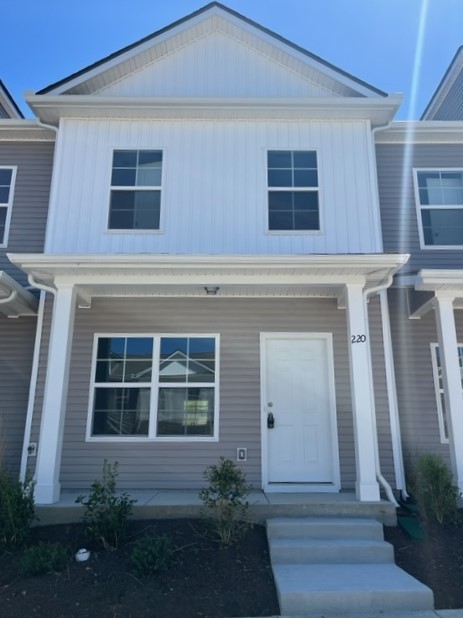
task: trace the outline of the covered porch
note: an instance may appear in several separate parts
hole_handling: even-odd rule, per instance
[[[54,299],[35,474],[36,481],[35,502],[43,505],[60,504],[64,425],[71,404],[77,410],[75,390],[73,403],[68,397],[72,353],[79,337],[75,335],[76,316],[91,315],[94,310],[97,321],[87,320],[87,330],[79,333],[87,339],[100,331],[105,316],[114,311],[117,315],[117,327],[108,324],[104,332],[119,333],[125,314],[130,320],[131,308],[138,307],[140,318],[134,332],[147,332],[144,308],[156,315],[155,301],[175,299],[170,306],[189,306],[183,313],[179,332],[209,332],[209,323],[202,318],[202,328],[189,329],[188,319],[200,305],[216,323],[215,332],[220,333],[222,323],[217,318],[226,305],[230,316],[233,312],[230,303],[240,303],[243,308],[252,302],[256,308],[253,316],[252,339],[263,333],[291,335],[296,342],[298,332],[328,340],[336,319],[338,347],[343,349],[342,373],[351,399],[352,446],[345,456],[351,460],[355,470],[355,489],[350,502],[380,503],[380,474],[367,299],[390,286],[394,274],[409,256],[376,254],[364,255],[252,256],[42,255],[10,255],[11,260],[29,274],[30,283],[54,295]],[[268,418],[270,409],[261,382],[260,420],[257,401],[254,415],[256,442],[253,448],[253,465],[260,478],[262,508],[273,504],[269,493],[292,494],[291,480],[273,483],[269,477]],[[138,471],[143,459],[151,464],[154,451],[185,459],[188,450],[177,439],[164,444],[152,425],[146,436],[112,438],[113,456],[121,451],[116,441],[128,452],[138,453]],[[334,422],[329,440],[333,451],[334,482],[325,483],[325,491],[320,484],[294,479],[297,495],[307,493],[307,500],[311,503],[335,500],[342,485],[337,480],[340,465],[337,450],[338,428]],[[75,452],[94,461],[108,451],[111,439],[96,439],[87,423],[87,430],[73,443]],[[221,450],[225,433],[223,425],[200,447],[211,456]],[[298,304],[299,320],[295,329],[282,301],[293,303],[307,298],[305,315],[302,304]],[[91,349],[88,344],[78,362],[80,367],[90,364]],[[318,302],[318,318],[310,323],[310,302]],[[84,463],[67,455],[67,471]],[[331,321],[325,319],[322,303],[330,301]],[[254,344],[254,372],[259,366],[257,338]],[[82,427],[82,405],[72,425]],[[266,306],[271,304],[273,318],[266,321]],[[259,395],[259,383],[253,383],[254,401]],[[334,497],[313,498],[331,490]],[[132,472],[130,488],[136,487],[137,479]],[[172,487],[182,487],[179,476]],[[72,487],[81,487],[77,479],[75,475]],[[199,463],[200,448],[194,456]],[[393,465],[398,468],[402,465],[397,459]],[[84,394],[80,385],[79,400]],[[168,332],[174,332],[170,323]],[[256,458],[260,450],[260,463]]]

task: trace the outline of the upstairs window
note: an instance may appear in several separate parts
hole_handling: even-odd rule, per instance
[[[16,167],[0,167],[0,246],[5,246],[7,245],[13,200],[14,186],[16,174]]]
[[[316,151],[298,151],[276,150],[267,152],[268,196],[268,223],[269,231],[320,231],[318,176]]]
[[[160,224],[161,189],[162,177],[162,150],[114,150],[113,158],[109,220],[109,230],[159,230]]]
[[[463,170],[418,170],[416,174],[416,182],[419,224],[420,228],[421,242],[423,247],[463,247]]]

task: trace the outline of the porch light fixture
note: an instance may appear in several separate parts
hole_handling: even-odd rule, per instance
[[[215,296],[219,290],[220,288],[217,286],[207,286],[203,289],[205,289],[207,295]]]

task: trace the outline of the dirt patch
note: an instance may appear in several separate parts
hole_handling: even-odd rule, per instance
[[[84,542],[80,525],[47,526],[33,529],[30,544],[36,543],[40,540],[66,543],[74,552],[81,547],[91,548],[92,552],[89,562],[77,563],[71,559],[68,568],[61,573],[29,577],[20,576],[19,567],[22,551],[4,552],[0,559],[0,605],[2,618],[44,617],[49,618],[97,617],[102,618],[166,618],[215,618],[235,616],[271,616],[279,613],[268,551],[265,528],[255,525],[243,539],[233,546],[223,549],[207,535],[204,522],[184,520],[164,520],[153,522],[131,522],[131,540],[124,547],[114,552],[106,552]],[[170,535],[175,549],[171,569],[143,583],[130,574],[129,559],[133,542],[142,535],[151,532]]]
[[[385,528],[385,539],[394,545],[396,564],[402,568],[432,589],[434,593],[434,600],[436,609],[458,609],[463,608],[463,524],[455,525],[441,526],[437,524],[424,524],[428,535],[428,539],[418,540],[411,539],[399,528]]]
[[[22,577],[18,571],[22,550],[2,553],[0,557],[0,611],[2,618],[80,618],[84,617],[115,618],[210,618],[278,615],[279,611],[269,558],[265,529],[257,525],[235,546],[223,550],[207,536],[204,522],[197,520],[132,521],[129,542],[116,552],[105,552],[83,540],[81,525],[46,526],[32,529],[29,545],[44,541],[65,543],[74,552],[81,547],[87,547],[93,551],[87,563],[77,563],[71,559],[66,571],[33,577]],[[427,525],[428,539],[412,540],[398,528],[385,528],[385,537],[394,547],[397,564],[433,590],[436,609],[463,609],[463,525],[442,527]],[[142,583],[130,573],[129,559],[133,543],[142,535],[152,532],[171,535],[175,549],[172,566],[167,572]]]

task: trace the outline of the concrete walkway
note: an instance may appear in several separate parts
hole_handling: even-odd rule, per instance
[[[257,523],[263,523],[271,517],[326,516],[371,517],[387,525],[396,525],[396,517],[395,508],[390,502],[384,501],[368,503],[358,501],[353,492],[329,493],[266,493],[262,491],[252,491],[249,497],[251,518]],[[133,510],[133,517],[138,519],[199,517],[202,504],[198,496],[198,490],[172,490],[145,489],[141,490],[127,490],[131,498],[137,501]],[[36,510],[39,520],[39,525],[58,523],[69,523],[79,521],[82,514],[82,507],[74,502],[79,495],[89,496],[89,488],[84,489],[62,490],[59,503],[51,505],[37,505]]]
[[[381,612],[351,613],[347,612],[340,614],[321,613],[292,615],[284,614],[280,616],[268,616],[265,618],[463,618],[463,609],[434,609],[430,610],[413,611]]]

